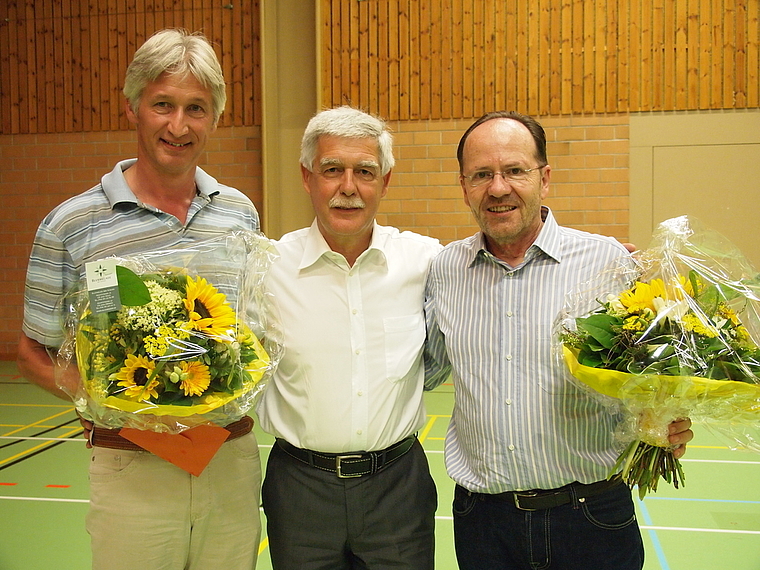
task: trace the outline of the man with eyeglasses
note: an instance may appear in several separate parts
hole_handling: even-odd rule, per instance
[[[446,440],[446,466],[456,484],[453,506],[456,551],[460,570],[490,569],[641,570],[644,553],[630,490],[619,478],[607,479],[619,451],[612,437],[617,420],[600,404],[565,381],[562,367],[552,357],[551,326],[563,303],[565,292],[597,275],[610,262],[628,253],[616,240],[559,226],[542,200],[548,196],[551,170],[547,160],[545,131],[533,118],[512,112],[495,112],[482,116],[463,134],[457,151],[464,198],[482,230],[476,236],[448,245],[432,264],[426,292],[428,378],[425,388],[433,388],[453,371],[455,405]],[[670,441],[680,458],[692,436],[689,419],[670,424]]]
[[[394,162],[390,134],[380,119],[348,106],[319,112],[310,121],[303,135],[300,160],[303,185],[316,212],[312,226],[285,235],[275,244],[281,257],[273,263],[267,282],[276,303],[284,334],[284,354],[257,410],[263,429],[277,437],[269,457],[262,492],[273,570],[432,569],[434,561],[434,517],[438,499],[424,451],[415,436],[426,420],[423,398],[424,286],[431,259],[442,249],[437,240],[379,225],[374,221],[381,199],[386,195]]]

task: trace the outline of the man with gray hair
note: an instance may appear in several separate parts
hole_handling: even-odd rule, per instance
[[[422,348],[426,337],[423,313],[424,286],[429,264],[441,247],[436,240],[375,223],[380,200],[385,196],[394,164],[391,135],[380,119],[347,106],[319,112],[309,123],[302,140],[301,168],[303,185],[317,214],[312,226],[287,234],[276,244],[280,255],[267,276],[284,330],[284,353],[257,410],[263,429],[276,436],[262,491],[272,561],[274,570],[402,569],[419,570],[434,567],[434,515],[438,500],[425,455],[414,434],[424,425]]]
[[[137,158],[120,162],[96,186],[56,207],[40,224],[32,249],[27,274],[23,330],[18,351],[18,366],[24,377],[61,398],[69,398],[56,382],[55,366],[47,351],[55,351],[64,340],[56,301],[83,276],[85,263],[109,256],[120,256],[184,246],[234,230],[259,230],[259,217],[251,201],[239,191],[223,185],[197,167],[208,137],[215,129],[226,102],[224,78],[213,48],[203,36],[178,30],[162,30],[151,37],[137,51],[127,71],[124,89],[126,114],[137,132]],[[252,570],[256,563],[260,533],[259,499],[261,470],[257,441],[251,430],[252,420],[246,417],[225,427],[231,434],[201,474],[196,477],[123,438],[118,431],[84,421],[93,447],[90,465],[90,507],[86,525],[92,541],[92,569],[97,570],[209,570]]]

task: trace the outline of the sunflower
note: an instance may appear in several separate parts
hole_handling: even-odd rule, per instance
[[[637,282],[633,288],[626,291],[620,295],[620,301],[624,307],[626,307],[630,313],[639,313],[643,312],[647,309],[652,312],[656,312],[654,301],[654,297],[661,297],[665,296],[665,287],[662,279],[654,279],[649,283]]]
[[[181,361],[169,375],[170,380],[175,383],[179,383],[181,388],[184,392],[185,396],[200,396],[208,387],[211,381],[209,367],[202,363],[197,361]]]
[[[156,388],[160,383],[154,379],[150,379],[155,367],[155,363],[143,356],[136,356],[130,353],[125,360],[124,366],[110,377],[114,380],[119,380],[118,385],[127,389],[124,392],[126,397],[139,401],[148,401],[152,398],[157,398],[158,394]]]
[[[188,276],[186,293],[184,304],[188,312],[191,327],[200,332],[213,336],[221,336],[229,334],[230,330],[234,328],[236,321],[235,313],[226,300],[226,296],[220,292],[203,278],[194,279]]]

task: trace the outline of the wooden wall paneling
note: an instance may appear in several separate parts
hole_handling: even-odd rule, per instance
[[[408,77],[408,100],[407,102],[409,118],[416,119],[420,119],[420,99],[421,95],[420,88],[422,62],[421,58],[420,41],[421,32],[419,11],[421,2],[418,0],[412,0],[406,4],[407,10],[406,14],[407,28],[403,36],[408,45],[407,57],[404,59],[406,70],[402,70],[402,77]]]
[[[485,66],[485,53],[484,11],[484,0],[477,0],[470,3],[466,8],[464,18],[465,33],[463,39],[465,45],[469,44],[473,45],[472,57],[465,61],[465,67],[466,87],[464,91],[466,108],[468,107],[470,116],[480,116],[483,110],[487,76],[484,72]]]
[[[530,115],[536,115],[547,112],[539,106],[539,99],[541,80],[546,68],[544,59],[545,55],[541,49],[540,34],[541,0],[536,0],[527,3],[525,14],[527,21],[527,43],[525,72],[526,82],[526,101],[524,107]]]
[[[462,18],[461,22],[462,38],[462,74],[461,93],[462,107],[461,116],[474,116],[476,113],[474,106],[474,100],[476,91],[474,69],[474,63],[478,49],[476,50],[474,28],[474,6],[477,0],[462,0]]]
[[[17,73],[16,78],[12,78],[11,82],[17,84],[18,88],[18,98],[16,104],[18,107],[18,125],[14,128],[13,133],[30,133],[29,90],[30,61],[29,56],[29,43],[27,39],[28,27],[25,18],[27,11],[21,0],[18,0],[16,4],[16,24],[15,29],[17,40]]]
[[[373,111],[369,105],[370,75],[370,68],[372,61],[369,52],[369,3],[365,2],[361,2],[356,7],[358,10],[358,60],[356,64],[357,71],[356,76],[358,79],[359,99],[363,109]]]
[[[464,49],[462,32],[463,2],[469,0],[451,0],[451,50],[452,58],[450,91],[445,92],[444,96],[451,98],[451,117],[464,117],[463,106],[464,75],[463,70],[465,53]]]
[[[711,22],[712,10],[712,0],[700,0],[696,17],[698,18],[699,26],[698,46],[699,46],[699,96],[698,104],[700,108],[711,108],[712,63],[711,59],[712,35],[712,26]]]
[[[9,2],[8,4],[0,8],[0,126],[4,132],[14,132],[14,123],[12,116],[15,101],[18,97],[17,90],[14,98],[14,85],[15,81],[11,82],[11,77],[16,75],[18,71],[18,59],[17,46],[15,42],[16,12],[15,2]]]
[[[699,12],[698,14],[700,0],[688,0],[687,11],[687,51],[688,57],[687,62],[687,109],[695,109],[699,108],[699,99],[698,95],[699,85]]]
[[[746,90],[747,86],[746,81],[746,55],[747,33],[746,25],[747,23],[746,0],[737,0],[736,5],[736,27],[734,52],[735,56],[735,68],[734,105],[738,108],[745,108],[747,104]]]
[[[504,94],[501,108],[511,111],[519,111],[520,107],[519,92],[519,88],[517,79],[520,73],[520,52],[525,50],[520,43],[518,29],[519,24],[518,15],[520,8],[520,1],[507,2],[507,7],[504,13],[504,22],[503,26],[504,32],[507,36],[504,65],[505,70],[504,77]]]
[[[676,109],[686,109],[688,104],[687,84],[686,84],[688,68],[687,61],[687,49],[688,45],[687,36],[688,23],[687,0],[672,0],[676,5],[676,46],[674,57],[676,63],[674,81],[677,86],[676,97]]]
[[[627,111],[632,112],[638,112],[643,110],[641,104],[641,82],[642,78],[641,67],[642,54],[641,43],[641,21],[640,2],[631,4],[629,12],[629,46],[630,50],[629,79],[629,106]]]
[[[104,107],[107,111],[108,123],[108,130],[118,130],[120,126],[120,112],[119,104],[121,100],[120,85],[123,81],[123,76],[120,76],[120,59],[122,55],[119,48],[120,38],[119,20],[118,15],[120,9],[118,0],[108,0],[106,7],[106,12],[103,16],[103,23],[106,27],[107,33],[104,39],[107,49],[104,53],[105,58],[102,62],[103,67],[109,70],[103,76],[107,83],[106,88],[107,98],[104,102]]]
[[[348,2],[347,6],[349,26],[348,44],[344,48],[343,52],[347,55],[348,65],[348,77],[346,78],[346,87],[345,92],[349,94],[349,100],[352,105],[362,107],[362,102],[360,86],[363,79],[361,71],[360,54],[360,13],[361,7],[359,2]]]
[[[735,58],[736,42],[735,34],[736,32],[736,26],[737,2],[735,0],[724,2],[724,24],[723,29],[724,33],[723,48],[723,72],[721,77],[724,77],[722,95],[722,108],[733,108],[735,104],[734,98],[735,90],[735,80],[737,71]]]
[[[551,7],[552,2],[548,0],[541,0],[539,7],[538,18],[539,22],[538,29],[538,35],[539,65],[536,71],[537,81],[537,97],[539,112],[543,115],[551,113],[550,108],[551,83],[553,78],[552,39],[553,28],[552,27],[552,17],[553,13]]]
[[[643,111],[652,111],[652,106],[652,51],[654,47],[652,39],[652,0],[641,0],[640,26],[641,32],[641,70],[640,109]]]
[[[36,40],[38,36],[42,31],[37,27],[42,25],[37,20],[35,16],[38,9],[41,13],[41,6],[36,8],[35,4],[27,0],[27,13],[26,17],[27,25],[27,43],[29,55],[29,71],[28,75],[29,87],[29,95],[28,104],[30,108],[29,129],[27,132],[34,133],[39,132],[40,120],[39,105],[41,99],[44,99],[44,88],[40,93],[39,84],[40,86],[39,75],[44,75],[44,69],[40,64],[40,60],[44,58],[44,41],[39,46]],[[42,53],[38,55],[38,51]]]
[[[506,80],[508,69],[512,64],[507,48],[507,39],[512,36],[512,32],[507,23],[507,2],[495,0],[492,4],[493,14],[493,23],[491,28],[493,39],[492,50],[493,68],[493,97],[490,110],[500,110],[509,108],[506,101]]]
[[[248,3],[241,3],[234,6],[233,10],[227,10],[230,14],[231,21],[232,19],[230,34],[231,39],[229,55],[232,73],[231,77],[232,105],[234,112],[233,120],[230,124],[240,126],[244,124],[244,111],[245,107],[244,98],[247,91],[244,82],[244,67],[241,48],[244,42],[243,31],[246,11],[250,9]]]
[[[704,63],[709,70],[710,78],[708,89],[709,104],[707,108],[720,109],[722,102],[722,94],[723,54],[722,50],[723,38],[723,20],[724,16],[722,0],[711,0],[710,19],[711,34],[710,35],[710,42],[707,46],[710,52],[710,60]]]
[[[349,52],[350,48],[351,28],[351,22],[350,18],[351,14],[351,0],[341,0],[341,34],[339,40],[341,58],[340,75],[340,88],[339,92],[341,96],[340,104],[355,104],[351,99],[351,61]]]
[[[665,20],[664,7],[664,0],[653,0],[652,7],[652,40],[653,44],[652,59],[652,110],[661,111],[664,107],[664,80],[663,76],[664,66],[665,32],[664,22]]]
[[[60,129],[56,132],[73,132],[73,96],[72,73],[73,60],[71,24],[72,20],[70,3],[61,3],[60,12],[57,19],[58,33],[60,40],[60,59],[61,75],[57,77],[58,84],[56,89],[60,91],[61,108],[59,112]]]
[[[596,84],[595,79],[595,59],[596,55],[595,46],[595,22],[596,10],[599,5],[595,2],[583,2],[583,27],[582,31],[583,37],[583,73],[581,77],[583,88],[583,100],[581,108],[584,112],[590,113],[594,111],[596,94],[595,91]]]
[[[606,52],[607,48],[606,43],[606,31],[608,23],[607,16],[607,0],[596,0],[595,18],[594,25],[594,90],[594,108],[597,112],[606,109],[606,105],[607,97],[606,92],[608,88],[607,77],[606,73],[607,67]]]
[[[573,60],[572,69],[573,85],[571,97],[571,112],[576,113],[583,113],[584,82],[584,55],[583,51],[584,45],[584,38],[583,34],[584,30],[584,4],[583,0],[573,0],[572,23],[573,47]]]
[[[389,18],[389,7],[387,2],[380,2],[378,6],[378,78],[377,86],[378,90],[378,105],[375,111],[385,118],[392,118],[389,112],[390,108],[390,95],[389,91],[390,79],[390,41]]]
[[[630,104],[630,78],[631,56],[629,40],[629,13],[628,2],[625,0],[617,0],[618,19],[617,38],[618,68],[618,93],[617,112],[628,112]]]
[[[222,68],[225,80],[228,86],[228,100],[230,104],[229,111],[224,118],[223,124],[229,126],[236,125],[238,117],[235,105],[236,97],[234,80],[236,76],[234,66],[234,61],[232,47],[234,39],[233,32],[237,15],[235,12],[234,4],[232,4],[233,9],[228,9],[223,7],[214,11],[215,20],[219,20],[220,32],[218,36],[220,45],[220,56]]]
[[[562,0],[560,13],[561,29],[560,28],[561,39],[559,43],[561,54],[561,91],[559,107],[562,114],[568,114],[572,112],[573,78],[573,51],[574,47],[573,42],[573,7],[572,0]]]
[[[83,48],[81,28],[82,29],[81,2],[70,2],[68,10],[69,21],[67,25],[71,49],[70,72],[67,76],[67,88],[71,91],[69,100],[71,107],[69,111],[71,132],[80,132],[83,128],[83,108],[84,104],[82,94],[83,79],[82,74],[82,56]]]
[[[748,40],[746,57],[747,65],[747,107],[756,107],[760,106],[760,1],[756,0],[748,0],[747,18],[747,34]]]
[[[396,0],[389,0],[388,5],[388,75],[389,79],[388,86],[389,92],[388,105],[388,109],[383,112],[383,116],[398,119],[400,118],[400,89],[401,89],[399,73],[400,73],[399,50],[399,2]]]
[[[261,124],[256,119],[255,101],[259,98],[260,87],[256,82],[256,77],[260,76],[260,68],[257,64],[259,50],[258,45],[259,41],[257,19],[259,8],[258,2],[250,2],[243,7],[243,26],[240,58],[242,70],[242,97],[243,101],[242,118],[241,125]]]
[[[604,72],[606,84],[606,98],[603,107],[607,113],[616,113],[618,110],[618,95],[619,81],[618,66],[619,62],[618,53],[618,37],[619,15],[618,8],[616,0],[610,0],[607,5],[606,20],[606,28],[604,31],[605,53],[604,57],[605,63],[605,67]]]
[[[561,109],[561,88],[562,84],[561,65],[562,36],[561,19],[561,3],[552,1],[547,3],[547,8],[549,11],[549,35],[547,39],[549,44],[548,75],[549,73],[548,91],[547,95],[548,101],[548,113],[556,115],[560,113]]]
[[[418,118],[431,118],[431,94],[432,72],[431,58],[432,54],[431,39],[432,29],[430,17],[431,17],[431,10],[430,3],[422,1],[419,5],[419,60],[420,69],[419,74],[419,101]]]
[[[430,29],[430,53],[429,57],[430,71],[430,110],[429,117],[432,119],[440,119],[442,116],[441,101],[442,97],[442,79],[445,72],[446,61],[445,56],[446,51],[443,46],[443,37],[442,30],[444,26],[442,19],[441,3],[435,2],[425,3],[429,7]]]
[[[519,111],[524,113],[528,113],[527,102],[529,56],[528,21],[528,13],[530,9],[531,0],[516,0],[515,5],[515,27],[516,47],[514,61],[515,59],[515,74],[513,82],[514,96],[514,108]]]
[[[440,107],[438,118],[450,118],[454,116],[452,102],[452,88],[454,57],[452,16],[452,7],[450,2],[443,2],[440,6],[441,23],[440,28],[441,37],[440,52],[440,58],[441,86],[438,99]]]

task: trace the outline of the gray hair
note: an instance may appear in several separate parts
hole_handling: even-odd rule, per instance
[[[144,88],[164,72],[186,76],[191,73],[203,86],[211,90],[214,122],[216,123],[224,110],[226,102],[226,88],[221,66],[213,49],[206,37],[199,33],[190,33],[181,29],[164,29],[155,33],[135,52],[134,57],[127,69],[123,92],[132,109],[136,114]]]
[[[383,176],[389,172],[395,165],[392,149],[392,137],[384,121],[379,118],[349,106],[343,106],[318,112],[309,122],[302,137],[300,163],[311,172],[316,155],[319,138],[323,136],[331,136],[360,139],[371,138],[377,140],[379,166]]]

